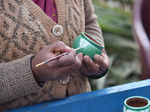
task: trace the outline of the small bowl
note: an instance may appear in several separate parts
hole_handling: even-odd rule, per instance
[[[148,98],[141,96],[132,96],[127,98],[126,98],[124,102],[123,108],[123,112],[150,112],[150,100]]]
[[[83,53],[83,55],[88,55],[88,56],[92,58],[90,59],[94,59],[95,54],[99,54],[99,56],[102,52],[102,49],[105,47],[100,46],[100,40],[96,40],[96,39],[93,35],[89,35],[88,33],[83,32],[78,36],[77,36],[75,40],[73,42],[72,47],[75,49],[79,48],[81,49],[77,50],[77,53]]]

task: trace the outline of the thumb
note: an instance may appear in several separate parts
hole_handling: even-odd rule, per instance
[[[61,52],[59,53],[67,52],[71,52],[73,49],[68,46],[64,43],[60,41],[57,42],[49,46],[48,48],[50,52]]]

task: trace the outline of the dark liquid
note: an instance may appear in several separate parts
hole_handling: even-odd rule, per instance
[[[136,107],[143,107],[147,105],[148,103],[148,101],[142,98],[132,98],[128,100],[127,103],[129,106]]]

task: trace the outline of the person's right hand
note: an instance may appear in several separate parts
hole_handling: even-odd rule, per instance
[[[65,78],[68,74],[68,73],[74,71],[72,70],[76,70],[80,69],[81,64],[82,60],[80,54],[76,55],[75,51],[71,48],[66,45],[62,42],[57,42],[55,43],[50,45],[42,49],[32,60],[32,70],[37,81],[44,81],[61,79]],[[69,52],[69,54],[57,59],[50,62],[39,67],[36,67],[36,65],[44,61],[57,55],[57,52],[63,53],[65,52]]]

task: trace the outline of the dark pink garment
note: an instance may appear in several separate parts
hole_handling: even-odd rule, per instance
[[[44,12],[56,22],[58,21],[57,15],[57,11],[55,1],[53,0],[33,0]]]

